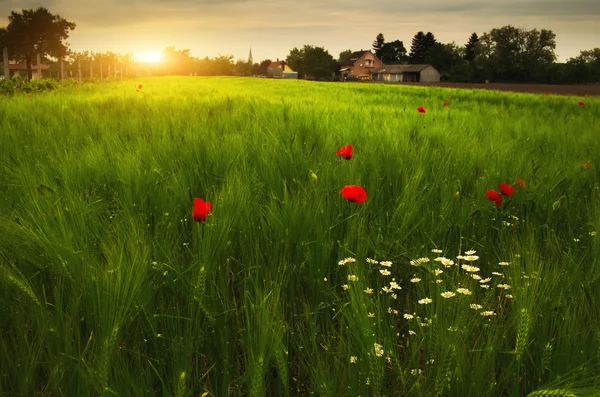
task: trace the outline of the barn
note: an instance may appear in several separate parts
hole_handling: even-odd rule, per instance
[[[428,64],[417,64],[415,65],[385,65],[381,68],[372,72],[372,80],[376,81],[399,82],[440,82],[440,73],[432,66]]]

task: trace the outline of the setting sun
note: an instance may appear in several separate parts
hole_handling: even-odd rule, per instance
[[[148,51],[140,52],[134,54],[134,58],[136,62],[149,63],[156,63],[161,62],[162,58],[162,52],[155,50],[150,50]]]

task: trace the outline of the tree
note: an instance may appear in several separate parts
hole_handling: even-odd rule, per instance
[[[375,41],[373,43],[373,49],[376,56],[381,59],[383,53],[382,53],[385,43],[385,39],[383,34],[379,33],[376,37]]]
[[[2,35],[4,43],[9,47],[10,56],[14,59],[25,62],[27,66],[28,79],[31,80],[32,76],[32,62],[38,52],[42,58],[47,55],[58,58],[68,55],[68,45],[62,42],[67,39],[69,35],[69,31],[74,30],[76,25],[57,15],[51,14],[45,7],[40,7],[36,9],[24,10],[20,13],[12,11],[8,18],[9,22]]]
[[[298,72],[300,78],[331,79],[337,70],[337,63],[328,51],[323,48],[309,45],[306,45],[301,49],[294,47],[290,52],[286,59],[287,64],[294,70]]]
[[[465,50],[464,59],[469,62],[473,62],[475,58],[475,48],[479,40],[478,34],[474,32],[470,37],[466,45],[465,46]]]
[[[349,50],[345,50],[341,52],[340,52],[339,56],[338,61],[341,62],[347,58],[352,54],[352,50],[348,49]]]
[[[267,76],[267,70],[268,66],[273,62],[269,59],[266,59],[259,63],[257,69],[255,72],[256,75],[263,76]]]
[[[165,74],[178,75],[189,75],[193,73],[194,65],[194,58],[190,55],[190,49],[178,50],[173,46],[168,46],[162,52],[162,60],[165,70]]]
[[[424,63],[428,50],[437,42],[433,34],[430,31],[426,34],[420,30],[414,37],[412,41],[410,57],[410,63],[417,64]]]
[[[389,64],[397,64],[406,62],[408,60],[407,56],[407,52],[403,42],[399,40],[394,41],[385,43],[381,52],[380,58],[384,63]]]

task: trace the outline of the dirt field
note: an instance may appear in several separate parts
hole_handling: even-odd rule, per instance
[[[435,86],[451,88],[482,89],[519,92],[536,93],[548,93],[556,95],[591,96],[600,96],[600,85],[556,85],[534,84],[514,84],[494,83],[486,84],[464,83],[458,83],[442,82],[440,83],[401,83],[406,85],[429,86]]]

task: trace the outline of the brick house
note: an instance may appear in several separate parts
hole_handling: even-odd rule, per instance
[[[359,79],[371,79],[372,71],[380,69],[383,67],[383,62],[373,53],[369,50],[362,50],[360,51],[354,52],[338,63],[341,75],[343,78],[348,77],[353,77]]]

